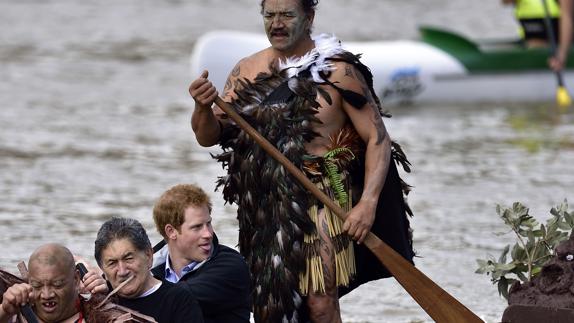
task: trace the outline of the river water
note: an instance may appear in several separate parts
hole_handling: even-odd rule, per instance
[[[85,0],[0,0],[0,241],[5,250],[0,255],[0,266],[13,272],[39,243],[61,242],[83,257],[92,257],[94,237],[100,224],[113,215],[138,218],[148,230],[153,243],[159,240],[150,213],[155,199],[166,189],[178,183],[196,183],[204,187],[214,199],[214,227],[223,243],[233,246],[237,243],[237,227],[233,206],[223,205],[219,192],[214,192],[214,180],[223,170],[208,156],[218,148],[199,148],[188,125],[193,104],[187,93],[190,53],[196,37],[209,30],[222,29],[261,31],[258,0],[125,0],[107,1]],[[560,116],[550,113],[552,104],[497,104],[481,105],[391,106],[393,118],[385,121],[392,136],[403,145],[413,165],[413,172],[404,178],[415,187],[408,199],[416,214],[413,220],[418,268],[487,322],[498,322],[506,304],[486,276],[477,275],[475,259],[498,254],[506,244],[514,243],[514,236],[495,234],[506,230],[495,210],[497,204],[508,205],[521,200],[538,218],[545,220],[551,207],[569,197],[574,179],[574,130],[572,113]],[[344,41],[415,39],[419,23],[447,27],[474,38],[514,37],[516,28],[509,9],[494,1],[434,0],[323,0],[316,15],[315,32],[333,32]],[[429,322],[433,321],[393,279],[366,284],[341,300],[344,322]]]

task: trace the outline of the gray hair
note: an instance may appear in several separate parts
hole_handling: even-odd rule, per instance
[[[300,3],[305,13],[308,14],[314,12],[318,4],[319,0],[300,0]],[[260,5],[261,9],[260,12],[263,13],[264,8],[265,0],[261,0]]]
[[[131,242],[138,251],[146,251],[151,249],[151,243],[145,230],[139,221],[129,218],[114,217],[102,224],[99,230],[95,242],[95,247],[94,256],[100,268],[102,264],[101,261],[102,251],[111,243],[116,240],[127,239]]]

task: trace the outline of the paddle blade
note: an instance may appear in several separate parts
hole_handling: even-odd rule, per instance
[[[558,87],[556,94],[556,100],[559,107],[564,108],[565,108],[571,105],[572,101],[568,92],[565,87],[560,86],[562,87]]]

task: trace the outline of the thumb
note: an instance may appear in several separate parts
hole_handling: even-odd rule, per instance
[[[208,70],[203,70],[203,72],[202,72],[200,77],[203,78],[207,79],[209,74]]]

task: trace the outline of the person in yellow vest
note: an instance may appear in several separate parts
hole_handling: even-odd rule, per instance
[[[548,32],[545,21],[546,11],[542,0],[501,0],[505,4],[510,4],[514,5],[514,14],[521,27],[519,31],[520,35],[524,41],[526,46],[530,48],[539,47],[544,47],[548,45]],[[559,20],[561,12],[560,7],[559,0],[545,0],[550,18],[551,26],[555,36],[558,36],[560,32],[559,27]]]
[[[573,30],[573,18],[574,0],[501,0],[505,4],[513,4],[515,7],[515,15],[521,26],[520,33],[525,43],[528,48],[544,47],[549,45],[548,32],[545,20],[547,13],[550,18],[550,24],[555,38],[557,42],[557,49],[554,55],[548,61],[549,67],[556,71],[562,69],[566,65],[568,53],[571,45]]]

